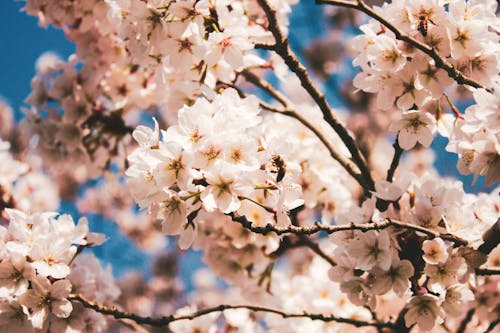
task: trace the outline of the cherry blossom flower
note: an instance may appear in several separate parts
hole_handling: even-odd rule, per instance
[[[372,230],[365,233],[358,234],[357,241],[349,243],[349,253],[355,260],[359,269],[365,270],[369,270],[376,266],[379,267],[385,271],[387,271],[391,265],[391,250],[388,232],[384,231],[378,232]]]
[[[370,273],[374,275],[373,292],[377,294],[384,294],[391,289],[393,289],[397,295],[402,296],[409,290],[410,284],[410,278],[414,273],[414,269],[411,263],[407,260],[399,260],[396,256],[392,261],[390,268],[386,271],[376,266]]]
[[[449,314],[453,316],[457,316],[461,315],[466,307],[467,302],[474,300],[474,296],[471,290],[464,285],[460,284],[456,284],[451,286],[446,289],[446,294],[442,305],[447,314]]]
[[[407,328],[411,326],[416,323],[419,328],[425,331],[429,331],[437,324],[441,323],[443,320],[444,313],[440,306],[438,298],[434,295],[426,294],[427,295],[416,296],[411,299],[408,305],[408,310],[404,317]]]
[[[378,198],[389,201],[396,201],[404,194],[407,189],[408,185],[409,185],[407,181],[399,181],[389,182],[384,180],[380,180],[375,183],[376,192],[373,194]]]
[[[461,257],[449,257],[445,263],[440,263],[433,265],[427,263],[424,269],[425,274],[429,277],[429,283],[431,286],[435,285],[447,287],[455,283],[462,277],[466,270],[465,260]]]
[[[422,249],[424,252],[423,258],[427,263],[435,265],[440,263],[444,263],[448,258],[448,253],[444,241],[440,238],[436,238],[432,240],[426,240],[423,242]]]
[[[207,210],[211,211],[217,208],[226,213],[232,212],[238,209],[241,205],[239,197],[244,196],[249,193],[250,188],[244,183],[244,179],[232,170],[231,165],[223,165],[216,167],[214,171],[205,173],[208,185],[206,189],[201,193],[201,198]]]
[[[5,332],[11,332],[30,333],[34,332],[34,329],[31,321],[30,321],[21,304],[16,301],[6,302],[8,301],[2,301],[0,304],[0,324]]]
[[[160,204],[158,213],[158,217],[162,218],[162,232],[171,235],[175,235],[180,233],[183,228],[184,230],[187,223],[188,223],[187,216],[187,210],[185,202],[178,196],[176,192],[170,191],[165,191],[166,197]]]
[[[415,110],[404,112],[401,119],[391,124],[390,131],[398,134],[398,142],[401,148],[408,150],[414,147],[417,142],[428,148],[432,142],[434,134],[436,130],[436,121],[431,115],[426,112]]]
[[[5,259],[0,262],[0,296],[7,298],[10,296],[18,296],[24,293],[28,289],[30,281],[35,274],[34,268],[27,262],[25,257],[16,253],[10,253],[10,260]]]
[[[52,283],[45,277],[38,275],[32,281],[33,289],[28,290],[26,293],[20,296],[19,301],[21,304],[30,310],[29,318],[35,328],[41,329],[50,312],[60,318],[67,318],[70,314],[73,308],[71,303],[67,298],[71,290],[71,283],[65,279]]]

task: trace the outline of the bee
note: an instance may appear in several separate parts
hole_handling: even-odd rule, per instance
[[[274,169],[270,172],[277,174],[276,181],[279,182],[283,179],[286,173],[286,164],[283,158],[282,157],[278,155],[274,155],[271,160],[272,165]]]
[[[432,10],[421,9],[417,16],[418,20],[418,30],[422,35],[422,36],[426,37],[428,32],[428,26],[429,22],[433,24],[435,24],[430,17],[432,13]]]

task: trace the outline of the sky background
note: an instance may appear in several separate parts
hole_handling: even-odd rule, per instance
[[[15,110],[17,120],[21,117],[20,108],[24,105],[23,101],[28,95],[30,91],[30,82],[35,73],[35,64],[38,57],[46,51],[51,51],[66,59],[72,54],[75,48],[73,44],[66,40],[62,31],[51,28],[42,28],[38,26],[37,19],[22,12],[23,2],[8,0],[0,0],[0,69],[0,96],[8,102]],[[120,275],[132,268],[148,273],[151,257],[140,252],[133,244],[121,235],[117,227],[109,221],[105,221],[95,216],[90,218],[93,231],[105,233],[109,239],[104,245],[95,249],[95,253],[105,262],[111,263],[115,274]],[[296,49],[302,45],[306,45],[316,37],[325,36],[324,25],[320,8],[308,1],[309,5],[303,5],[304,0],[299,10],[295,10],[291,19],[291,28],[292,34],[290,39]],[[444,152],[446,139],[436,139],[433,145],[440,152],[436,166],[442,174],[457,176],[456,167],[456,155]],[[180,261],[184,281],[189,285],[189,277],[193,268],[200,266],[200,257],[195,253],[190,253]],[[472,186],[472,177],[461,177],[466,190],[475,192],[484,191],[483,178]],[[76,215],[77,211],[71,203],[64,203],[60,210]],[[335,91],[326,92],[332,101],[338,100]],[[337,102],[333,106],[339,106]]]
[[[38,26],[37,18],[30,16],[20,10],[25,2],[10,0],[0,0],[0,32],[2,37],[0,39],[0,96],[7,100],[19,116],[19,108],[23,105],[23,101],[30,92],[30,83],[32,78],[35,74],[35,63],[38,57],[43,53],[50,50],[55,52],[65,59],[74,52],[74,45],[66,40],[63,32],[52,28],[42,28]]]

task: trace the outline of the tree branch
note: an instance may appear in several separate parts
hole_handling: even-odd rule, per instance
[[[276,314],[284,318],[308,318],[312,320],[318,320],[326,322],[335,322],[349,324],[358,327],[373,326],[383,328],[390,328],[394,326],[391,322],[372,321],[363,321],[354,319],[338,317],[333,315],[307,313],[306,311],[299,313],[289,313],[284,311],[257,306],[249,305],[219,305],[211,308],[201,309],[190,314],[180,315],[172,315],[154,318],[153,317],[141,316],[128,312],[120,310],[112,306],[106,306],[89,300],[79,294],[70,294],[68,300],[77,301],[83,304],[84,306],[102,314],[113,316],[116,319],[129,319],[139,324],[143,324],[160,327],[168,325],[173,322],[183,320],[191,320],[211,313],[224,311],[230,309],[246,309],[255,312],[263,312]]]
[[[398,142],[398,138],[397,137],[393,145],[394,149],[395,149],[392,161],[390,167],[387,172],[386,179],[387,181],[392,182],[393,180],[394,174],[399,164],[399,162],[404,150],[400,147]],[[382,212],[386,211],[389,206],[391,202],[378,198],[377,197],[376,207]]]
[[[457,330],[456,333],[464,333],[468,324],[471,320],[474,315],[475,311],[475,309],[470,309],[467,313],[466,315],[461,322],[460,325]]]
[[[496,222],[483,234],[483,238],[484,242],[480,245],[478,249],[481,253],[485,254],[489,254],[495,247],[497,247],[500,242],[500,218],[498,218]]]
[[[352,159],[358,167],[370,190],[374,190],[374,182],[368,169],[366,161],[356,144],[354,140],[333,112],[325,97],[314,84],[309,76],[307,69],[300,62],[295,54],[291,49],[289,45],[288,40],[284,35],[279,26],[277,19],[276,11],[270,5],[266,0],[257,0],[267,16],[268,22],[268,28],[275,38],[275,45],[274,50],[284,61],[289,68],[298,78],[304,88],[314,100],[320,109],[326,122],[334,129],[351,153]],[[366,195],[371,195],[368,191]]]
[[[488,333],[492,331],[493,331],[494,328],[499,324],[500,324],[500,319],[498,319],[490,323],[489,327],[484,331],[484,333]]]
[[[254,47],[257,49],[268,50],[273,50],[274,48],[274,44],[257,43],[255,45],[254,43]]]
[[[376,12],[371,8],[362,0],[353,1],[333,0],[316,0],[316,4],[323,4],[356,9],[366,14],[379,22],[395,34],[396,38],[409,44],[426,54],[434,60],[435,66],[444,70],[447,72],[448,76],[455,80],[459,84],[464,85],[468,85],[475,88],[483,88],[491,93],[491,89],[486,88],[480,83],[465,75],[457,69],[445,59],[439,55],[435,48],[433,48],[422,42],[408,35],[401,32],[398,28]]]
[[[391,227],[403,229],[412,230],[423,233],[431,239],[438,237],[451,242],[459,246],[468,246],[467,240],[448,233],[442,233],[416,225],[388,219],[381,222],[375,222],[363,224],[357,224],[353,223],[341,225],[327,225],[317,222],[311,226],[298,226],[290,225],[286,227],[276,227],[271,224],[267,224],[266,226],[256,226],[244,216],[240,216],[234,213],[226,214],[231,217],[233,221],[239,223],[244,227],[253,232],[264,235],[271,233],[275,233],[278,235],[286,234],[309,235],[324,231],[329,234],[343,231],[354,230],[358,230],[365,232],[371,230],[382,230]]]
[[[478,275],[500,275],[500,269],[498,268],[476,268],[475,272],[477,276]]]
[[[300,238],[304,245],[310,249],[315,253],[326,261],[332,266],[336,266],[337,264],[335,260],[321,249],[321,247],[306,236],[302,235]]]
[[[282,94],[276,89],[273,85],[259,77],[250,71],[246,70],[246,71],[241,72],[241,75],[249,82],[260,88],[266,92],[286,108],[289,108],[290,104],[291,104],[287,97]]]
[[[386,181],[392,182],[394,174],[399,164],[399,162],[404,150],[401,148],[398,142],[398,141],[397,137],[393,145],[394,149],[395,149],[392,161],[391,162],[390,168],[388,169],[386,177]]]

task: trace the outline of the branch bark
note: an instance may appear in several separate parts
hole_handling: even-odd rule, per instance
[[[498,268],[476,268],[475,272],[477,276],[478,275],[500,275],[500,269]]]
[[[470,309],[466,314],[466,315],[461,322],[460,325],[457,330],[456,333],[464,333],[468,324],[471,320],[474,315],[475,311],[475,309]]]
[[[495,327],[499,324],[500,324],[500,319],[498,319],[490,323],[489,327],[486,329],[484,333],[487,333],[492,332]]]
[[[500,242],[500,218],[498,218],[496,222],[484,233],[483,238],[483,243],[479,246],[478,250],[484,254],[488,254],[496,247],[497,247]]]
[[[359,230],[365,232],[371,230],[382,230],[391,227],[402,229],[413,230],[424,234],[431,239],[438,237],[448,241],[452,242],[458,246],[468,246],[468,241],[457,236],[447,233],[442,233],[416,225],[398,221],[387,219],[381,222],[376,222],[361,224],[357,224],[353,223],[341,225],[327,225],[317,222],[311,226],[298,226],[290,225],[286,227],[276,227],[271,224],[267,224],[266,226],[256,226],[244,216],[240,216],[234,213],[226,214],[231,217],[233,221],[239,223],[244,227],[253,232],[264,235],[271,233],[275,233],[278,235],[286,234],[309,235],[324,231],[329,234],[343,231],[354,230]]]
[[[386,179],[387,181],[392,182],[395,172],[399,164],[399,162],[404,150],[400,147],[397,137],[393,145],[394,149],[395,149],[392,161],[390,167],[387,172]]]
[[[284,318],[308,318],[312,320],[318,320],[326,322],[335,322],[349,324],[358,327],[370,326],[384,328],[391,328],[394,326],[391,322],[371,321],[364,321],[348,318],[339,317],[327,314],[317,314],[304,312],[298,313],[291,313],[280,310],[258,306],[248,305],[221,305],[196,311],[190,314],[180,315],[171,315],[157,318],[145,316],[140,316],[130,312],[122,311],[113,306],[106,306],[89,300],[79,294],[70,294],[68,299],[72,301],[78,301],[84,306],[102,314],[113,316],[116,319],[129,319],[139,324],[144,324],[159,327],[166,326],[173,322],[183,320],[191,320],[211,313],[224,311],[230,309],[246,309],[255,312],[262,312],[275,314]]]

